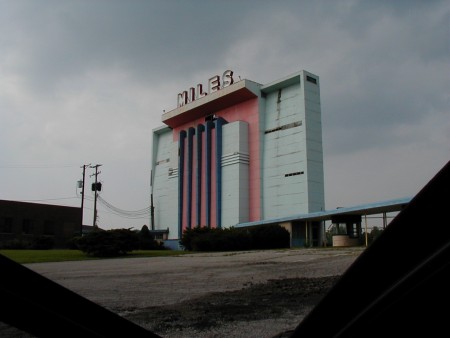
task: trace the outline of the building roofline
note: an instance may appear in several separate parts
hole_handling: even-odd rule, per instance
[[[54,204],[42,203],[38,201],[27,201],[7,200],[2,200],[4,199],[0,200],[0,203],[7,203],[20,205],[24,205],[43,206],[47,207],[64,208],[77,209],[81,209],[81,207],[79,206],[72,206],[66,205]]]
[[[406,207],[413,198],[409,197],[360,205],[349,207],[344,207],[326,211],[322,211],[305,214],[292,215],[280,218],[276,218],[265,220],[241,223],[235,226],[239,228],[267,224],[275,224],[296,221],[318,221],[331,220],[332,217],[339,215],[366,215],[377,214],[387,212],[395,212],[400,211]]]
[[[259,96],[259,85],[255,82],[244,79],[236,82],[224,88],[208,94],[204,97],[200,98],[167,112],[162,115],[162,122],[168,126],[174,128],[195,119],[200,118],[229,107]]]

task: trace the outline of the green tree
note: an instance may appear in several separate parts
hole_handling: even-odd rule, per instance
[[[138,234],[139,240],[139,249],[144,250],[152,250],[157,249],[160,247],[153,237],[147,225],[143,225],[141,229]]]
[[[377,238],[382,234],[383,231],[384,230],[376,226],[374,226],[369,233],[368,231],[367,234],[367,244],[369,245]],[[366,240],[365,235],[366,237],[366,233],[365,232],[361,234],[360,239],[361,245],[363,242],[364,244]]]
[[[383,230],[376,226],[374,226],[369,234],[368,238],[368,242],[371,243],[378,237],[380,236],[383,231]]]

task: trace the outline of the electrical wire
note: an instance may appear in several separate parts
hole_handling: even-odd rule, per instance
[[[141,219],[148,218],[149,215],[150,217],[150,211],[151,207],[150,206],[139,210],[125,210],[114,206],[110,203],[108,202],[99,195],[98,194],[97,198],[99,202],[113,213],[119,216],[124,218],[135,219]]]

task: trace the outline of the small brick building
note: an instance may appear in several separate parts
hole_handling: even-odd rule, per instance
[[[0,200],[0,248],[6,243],[15,240],[20,240],[28,242],[40,236],[51,236],[54,241],[54,248],[62,248],[66,247],[69,240],[75,236],[80,235],[82,218],[81,208],[55,205],[51,205],[16,201]]]

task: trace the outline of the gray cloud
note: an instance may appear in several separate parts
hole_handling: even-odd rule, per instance
[[[449,27],[450,7],[446,1],[208,1],[24,1],[0,0],[0,135],[2,199],[50,198],[75,194],[73,182],[79,179],[82,163],[102,163],[102,178],[105,182],[104,198],[122,209],[135,210],[148,206],[151,139],[151,129],[161,126],[161,111],[176,108],[176,93],[228,69],[233,69],[237,75],[265,84],[304,68],[320,76],[323,122],[327,207],[393,197],[412,194],[449,158],[450,130],[449,108],[450,68]],[[110,226],[120,226],[123,221],[108,214],[105,209],[102,218]],[[32,170],[25,166],[52,165],[56,170]],[[1,166],[25,165],[18,174]],[[381,170],[373,170],[378,164],[395,163]],[[352,185],[352,190],[343,195],[342,186]],[[70,165],[73,171],[57,169],[62,165]],[[60,202],[78,205],[79,200]]]

